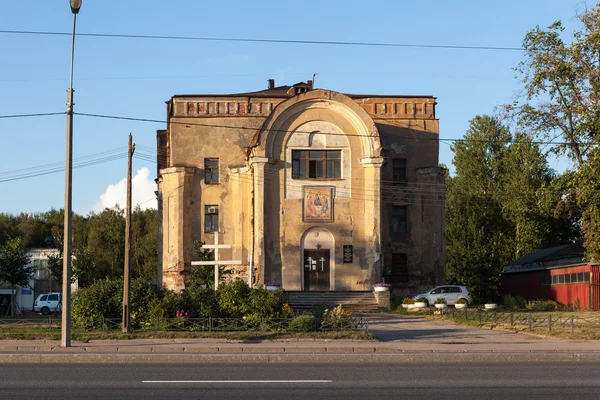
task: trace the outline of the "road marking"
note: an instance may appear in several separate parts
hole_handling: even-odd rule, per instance
[[[145,380],[141,383],[222,383],[226,384],[229,383],[332,383],[332,380]]]

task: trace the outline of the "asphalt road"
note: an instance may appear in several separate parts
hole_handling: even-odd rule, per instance
[[[579,399],[600,399],[600,363],[497,363],[492,363],[344,364],[236,364],[186,365],[136,364],[129,365],[99,364],[20,364],[0,365],[0,395],[1,399],[64,398],[111,398],[253,399],[396,399],[400,398],[471,399],[560,399],[575,396]]]

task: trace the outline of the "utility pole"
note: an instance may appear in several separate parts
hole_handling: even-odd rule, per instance
[[[136,146],[132,144],[132,135],[130,132],[128,142],[128,160],[127,183],[126,216],[125,247],[124,270],[123,306],[122,325],[122,333],[130,333],[130,263],[131,257],[130,253],[131,239],[131,209],[132,163],[132,157]]]
[[[73,76],[74,54],[76,23],[76,17],[80,9],[82,0],[70,0],[70,5],[73,16],[73,24],[71,50],[70,77],[70,85],[68,90],[67,109],[66,157],[65,180],[64,234],[63,245],[63,269],[62,292],[61,344],[62,347],[71,347],[71,287],[72,265],[72,157],[73,129]]]

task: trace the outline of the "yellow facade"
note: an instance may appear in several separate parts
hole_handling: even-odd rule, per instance
[[[242,264],[231,267],[233,275],[256,284],[275,282],[287,290],[368,290],[386,274],[400,292],[407,292],[445,281],[443,232],[444,228],[444,170],[438,167],[438,122],[435,118],[435,98],[427,96],[387,96],[347,95],[327,90],[313,89],[310,82],[239,95],[196,95],[174,96],[168,103],[168,127],[158,133],[159,177],[160,255],[163,285],[175,290],[183,289],[194,259],[193,244],[199,240],[212,245],[215,231],[219,231],[219,243],[232,247],[220,250],[220,260],[239,260]],[[404,159],[406,180],[398,181],[395,159]],[[207,159],[218,163],[218,180],[211,172]],[[331,176],[322,176],[320,169],[326,169]],[[405,212],[407,216],[397,217],[397,210]]]

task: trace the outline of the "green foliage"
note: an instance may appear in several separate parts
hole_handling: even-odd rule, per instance
[[[402,304],[414,304],[415,300],[413,298],[409,297],[405,297],[402,301]]]
[[[435,304],[447,304],[446,298],[444,297],[438,297],[437,299],[436,297]]]
[[[29,282],[34,274],[33,266],[29,265],[30,261],[30,258],[27,254],[27,250],[24,246],[24,239],[17,237],[8,240],[0,249],[0,282],[6,282],[13,286],[29,287]]]
[[[111,209],[107,208],[98,214],[91,214],[88,223],[88,239],[87,248],[93,254],[96,264],[96,268],[91,278],[96,279],[103,277],[117,277],[122,276],[123,272],[124,257],[125,229],[125,220],[123,214],[123,210],[116,206]]]
[[[302,316],[297,316],[293,318],[290,322],[289,326],[289,330],[293,332],[311,332],[315,330],[315,317],[311,315],[300,315]]]
[[[131,256],[132,276],[156,281],[158,277],[157,263],[158,261],[158,219],[157,210],[151,209],[141,210],[138,205],[132,212],[131,225]]]
[[[284,311],[283,295],[283,291],[279,290],[275,291],[269,291],[262,287],[252,288],[247,299],[246,308],[246,315],[251,315],[256,317],[265,318],[273,317],[274,318],[284,318],[289,317],[289,311]]]
[[[234,318],[240,318],[247,314],[248,308],[248,299],[251,290],[246,283],[239,279],[232,282],[220,285],[217,291],[217,299],[221,315],[225,317]]]
[[[191,269],[189,283],[190,286],[202,285],[208,288],[214,288],[214,266],[209,265],[207,266],[192,266]],[[194,250],[197,261],[214,261],[214,251],[201,248],[206,244],[203,242],[198,240],[194,242]],[[224,266],[219,266],[219,280],[221,283],[224,279],[225,275],[230,275],[231,273],[230,269]]]
[[[561,198],[577,205],[580,226],[586,248],[586,258],[592,261],[600,261],[600,217],[598,189],[600,185],[600,163],[598,156],[600,141],[600,79],[598,73],[598,55],[600,51],[600,6],[596,5],[577,15],[580,28],[572,34],[572,39],[565,36],[563,22],[557,21],[545,28],[537,26],[526,34],[523,41],[526,56],[516,69],[519,78],[523,84],[522,96],[513,104],[505,107],[509,116],[514,117],[520,128],[526,129],[538,138],[552,141],[551,152],[560,155],[565,155],[574,163],[575,171],[569,174],[568,184],[564,186]],[[562,205],[559,199],[555,205]]]
[[[190,318],[205,318],[217,316],[219,311],[218,306],[217,297],[214,290],[206,288],[192,288],[188,290],[182,295],[183,299],[182,306],[181,304],[182,309],[190,313]]]
[[[95,264],[92,254],[85,248],[76,248],[73,250],[72,261],[72,269],[71,282],[79,281],[80,286],[84,286],[87,278],[92,272],[94,270]],[[63,266],[63,262],[64,258],[63,253],[63,240],[62,236],[56,236],[54,239],[57,249],[57,254],[48,254],[48,267],[53,278],[57,282],[62,282]]]
[[[517,311],[515,310],[523,309],[525,306],[526,302],[524,298],[520,296],[504,296],[503,299],[503,306],[508,310]]]
[[[75,292],[72,301],[72,313],[73,323],[75,327],[97,328],[102,326],[102,318],[122,318],[123,290],[123,283],[122,279],[113,279],[107,278],[97,280],[92,284]]]
[[[456,176],[446,178],[446,216],[447,282],[469,286],[477,298],[496,298],[499,292],[499,276],[504,265],[541,248],[563,244],[566,237],[572,237],[575,225],[572,215],[566,216],[572,209],[559,211],[555,208],[558,202],[569,202],[558,190],[549,190],[555,174],[548,168],[545,156],[529,136],[519,133],[513,134],[494,117],[478,116],[471,121],[464,142],[459,142],[452,146]]]
[[[346,327],[349,325],[352,314],[351,312],[345,310],[341,304],[331,309],[326,309],[323,315],[321,323],[321,328],[340,327]]]
[[[168,290],[158,286],[151,281],[148,281],[142,278],[137,278],[131,281],[130,288],[130,314],[133,327],[143,326],[145,324],[151,324],[155,318],[156,308],[159,307]],[[122,305],[122,294],[121,296],[121,307]],[[122,287],[119,292],[122,293]]]
[[[544,312],[553,311],[557,310],[557,303],[550,301],[535,300],[531,300],[526,302],[525,309],[526,311],[535,312]]]
[[[459,304],[465,304],[468,302],[463,298],[461,298],[457,300],[456,303]]]

